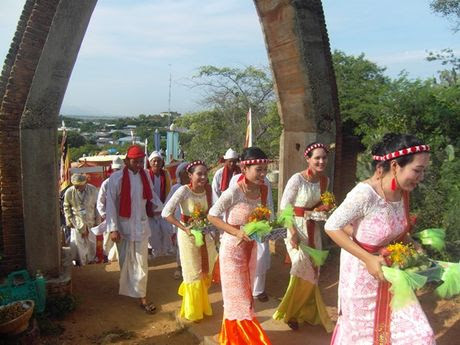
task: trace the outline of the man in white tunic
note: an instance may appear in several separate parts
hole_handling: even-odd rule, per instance
[[[158,211],[162,210],[162,203],[153,191],[153,186],[147,170],[143,170],[144,158],[145,154],[140,146],[134,145],[128,148],[125,163],[125,168],[112,174],[108,183],[106,205],[106,215],[107,229],[110,233],[110,237],[117,245],[120,268],[120,294],[140,299],[140,306],[148,313],[154,313],[156,308],[152,303],[148,303],[146,299],[148,271],[148,239],[150,232],[148,217],[153,215],[153,210]]]
[[[67,226],[71,228],[71,239],[70,243],[73,259],[83,265],[93,262],[96,254],[96,247],[95,242],[89,239],[91,228],[100,222],[100,218],[96,210],[97,193],[97,187],[87,183],[87,177],[83,174],[73,174],[71,178],[72,186],[65,191],[63,207]]]
[[[152,256],[157,257],[174,253],[174,249],[172,241],[173,230],[171,224],[161,217],[161,212],[154,211],[154,217],[149,218],[151,233],[149,240],[150,247],[152,248]],[[165,203],[167,195],[169,194],[171,185],[171,178],[168,171],[164,167],[164,161],[160,153],[154,150],[150,155],[149,158],[150,167],[149,172],[155,194],[159,197],[162,203]]]
[[[241,172],[237,164],[239,159],[237,152],[230,148],[226,152],[223,158],[224,160],[224,166],[217,170],[213,178],[212,187],[213,203],[215,203],[220,196],[229,186],[230,181],[234,175],[238,174]]]
[[[99,190],[97,202],[97,209],[103,221],[105,222],[106,216],[106,199],[107,189],[109,178],[103,181]],[[104,254],[110,261],[117,260],[117,255],[116,246],[114,246],[114,242],[110,239],[110,233],[106,231],[103,233],[104,239],[104,245],[103,243]],[[124,165],[123,161],[120,157],[116,157],[112,162],[111,167],[113,173],[122,169]]]
[[[261,243],[257,242],[257,256],[256,271],[254,280],[252,286],[252,290],[253,296],[257,298],[260,302],[268,302],[268,297],[265,291],[266,273],[270,267],[271,260],[268,241],[266,241]],[[266,176],[264,181],[268,189],[267,194],[267,203],[266,207],[271,210],[271,220],[275,219],[274,218],[274,208],[271,183]],[[233,176],[230,182],[229,186],[232,186],[237,183],[239,179],[242,175],[238,174]]]

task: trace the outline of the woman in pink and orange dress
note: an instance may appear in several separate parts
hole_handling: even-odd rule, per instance
[[[377,345],[431,345],[435,344],[433,331],[417,299],[399,310],[390,310],[391,295],[389,291],[390,284],[384,278],[381,266],[385,264],[384,258],[378,254],[380,249],[393,242],[411,242],[408,206],[408,195],[424,177],[424,172],[429,163],[429,147],[412,135],[394,134],[385,134],[382,142],[374,146],[372,153],[376,171],[372,177],[358,184],[348,193],[347,197],[326,222],[325,227],[327,234],[342,248],[340,262],[339,294],[339,318],[330,344],[337,345]],[[353,229],[352,235],[343,230],[350,223]]]
[[[267,345],[271,344],[263,329],[255,317],[252,290],[252,281],[255,276],[257,253],[257,244],[249,238],[242,228],[247,222],[252,211],[259,205],[266,205],[267,199],[267,188],[264,181],[269,161],[263,151],[255,147],[244,149],[241,160],[242,175],[238,183],[226,189],[210,210],[208,216],[209,221],[224,232],[221,241],[219,256],[220,271],[224,310],[223,321],[218,343],[225,345]],[[225,223],[219,216],[223,213],[227,214]]]

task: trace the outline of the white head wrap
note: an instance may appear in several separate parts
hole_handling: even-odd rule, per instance
[[[159,158],[163,159],[161,153],[157,151],[153,151],[149,156],[149,161],[153,160],[155,158]]]
[[[177,183],[180,183],[180,173],[186,168],[189,163],[187,162],[183,162],[179,164],[176,169],[176,177]]]
[[[228,159],[238,159],[238,153],[232,149],[230,147],[226,152],[223,158],[223,159],[227,160]]]
[[[111,168],[114,169],[121,169],[124,165],[124,164],[121,158],[120,157],[116,157],[112,162]]]
[[[71,183],[74,185],[82,185],[86,184],[87,180],[87,178],[85,174],[73,174],[71,177]]]

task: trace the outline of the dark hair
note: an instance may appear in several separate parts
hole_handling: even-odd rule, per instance
[[[310,147],[317,144],[327,146],[319,142],[313,142],[306,146],[306,147],[304,151],[304,152]],[[312,150],[307,153],[307,157],[310,158],[312,157],[312,154],[313,152],[316,148]],[[324,147],[325,148],[321,147],[320,147],[318,148],[323,148],[326,152],[327,154],[328,152],[328,150]]]
[[[256,147],[254,147],[244,148],[240,158],[243,162],[245,160],[258,159],[268,159],[268,157],[260,148]]]
[[[383,156],[390,153],[410,147],[419,145],[423,145],[424,143],[416,137],[408,134],[388,133],[383,136],[383,138],[381,141],[373,146],[371,151],[372,155]],[[414,158],[414,154],[410,154],[395,158],[395,159],[400,167],[403,167],[411,162]],[[377,161],[375,160],[371,163],[374,169],[378,166],[382,166],[384,172],[390,171],[390,164],[391,160],[383,161]]]
[[[188,164],[191,165],[185,169],[188,173],[193,174],[196,168],[196,167],[200,166],[204,166],[207,170],[207,168],[206,164],[202,161],[194,161]],[[198,163],[200,164],[195,164]]]

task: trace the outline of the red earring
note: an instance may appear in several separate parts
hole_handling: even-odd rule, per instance
[[[392,191],[396,191],[398,186],[397,187],[397,182],[395,177],[393,177],[391,181],[391,189]]]

